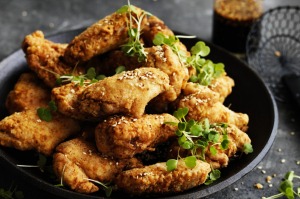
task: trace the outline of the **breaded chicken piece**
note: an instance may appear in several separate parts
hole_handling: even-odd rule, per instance
[[[35,109],[29,109],[22,112],[17,112],[9,116],[0,121],[0,145],[7,147],[13,147],[19,150],[35,150],[39,152],[48,156],[52,154],[55,147],[67,138],[78,133],[80,131],[80,127],[77,121],[64,116],[60,114],[53,114],[53,119],[49,122],[47,122],[40,120]]]
[[[87,86],[79,93],[71,91],[72,94],[68,93],[69,88],[66,89],[65,86],[53,89],[52,96],[59,108],[59,111],[71,117],[83,120],[100,120],[110,115],[119,114],[124,114],[139,118],[144,114],[145,108],[149,101],[163,92],[169,89],[169,79],[167,75],[158,69],[154,68],[140,68],[135,70],[123,72],[107,78],[93,84]],[[73,102],[73,98],[77,98],[75,103],[68,104],[69,101]]]
[[[126,13],[121,14],[116,12],[105,17],[89,27],[83,32],[74,38],[69,44],[65,52],[64,57],[68,64],[74,64],[80,62],[85,62],[89,60],[93,57],[115,49],[124,44],[129,40],[128,31],[129,15]],[[139,8],[134,7],[135,12],[131,12],[132,16],[136,18],[140,18],[144,11]],[[141,30],[145,26],[147,19],[144,17],[141,24]],[[136,24],[134,21],[131,27],[136,28]]]
[[[129,158],[133,157],[136,153],[141,153],[146,150],[155,150],[155,146],[160,143],[165,142],[171,137],[177,136],[175,134],[177,127],[163,123],[166,122],[179,122],[176,118],[169,114],[162,114],[160,115],[144,115],[139,119],[130,117],[118,116],[111,117],[106,120],[98,125],[95,131],[95,138],[97,147],[99,151],[103,154],[117,158]]]
[[[246,131],[248,127],[249,118],[247,114],[241,113],[237,113],[231,110],[227,107],[222,104],[219,100],[219,94],[209,89],[208,87],[199,85],[197,86],[198,90],[197,92],[184,96],[180,99],[178,103],[177,108],[182,108],[187,107],[189,110],[187,117],[187,119],[193,119],[197,121],[200,121],[205,118],[208,118],[211,123],[224,123],[233,124],[242,130]]]
[[[251,144],[251,140],[248,135],[248,134],[242,131],[234,125],[229,124],[226,129],[229,142],[228,144],[228,148],[226,150],[222,150],[219,144],[214,144],[215,149],[217,150],[217,154],[212,154],[209,149],[211,145],[211,144],[207,147],[206,148],[204,153],[206,162],[207,162],[211,165],[213,169],[217,169],[228,166],[230,158],[231,158],[238,152],[242,152],[245,144]],[[177,140],[174,140],[170,146],[169,153],[167,156],[168,159],[173,158],[177,158],[178,154],[179,153],[181,157],[191,156],[190,151],[191,150],[186,150],[180,147]],[[220,130],[222,129],[215,129],[215,130],[220,133],[220,144],[223,138],[223,134]],[[202,153],[200,147],[197,151],[197,153],[201,155]]]
[[[56,151],[53,157],[53,168],[55,173],[58,178],[63,180],[63,184],[68,185],[71,189],[81,193],[91,193],[95,192],[99,190],[99,188],[87,179],[99,181],[103,183],[107,183],[111,181],[115,178],[116,174],[120,172],[123,166],[116,161],[111,159],[100,156],[96,148],[93,143],[84,140],[79,138],[76,138],[62,143],[56,147]]]
[[[26,56],[26,58],[29,68],[37,74],[39,78],[43,80],[45,84],[52,88],[52,87],[56,86],[56,81],[59,76],[68,74],[72,74],[77,75],[85,72],[79,65],[74,71],[76,64],[70,65],[65,64],[62,57],[68,44],[55,43],[44,38],[44,35],[42,31],[36,31],[31,34],[26,36],[22,44],[22,48]]]
[[[52,89],[52,99],[54,100],[59,112],[67,116],[72,117],[77,119],[86,120],[86,116],[82,114],[80,110],[78,108],[78,96],[83,92],[86,87],[86,85],[80,85],[73,82],[70,83],[59,87],[57,87]]]
[[[125,171],[119,174],[115,181],[115,183],[119,189],[134,195],[149,194],[173,193],[180,192],[193,188],[200,185],[204,183],[211,169],[209,164],[205,162],[198,160],[196,162],[196,166],[192,169],[187,167],[183,159],[178,160],[178,165],[176,169],[172,171],[167,171],[165,162],[159,163],[154,164],[143,168],[137,168]]]
[[[97,150],[95,144],[92,142],[87,141],[82,138],[76,138],[62,143],[56,147],[56,151],[53,156],[53,169],[56,176],[63,181],[63,184],[66,185],[77,192],[84,193],[92,193],[98,191],[99,189],[94,183],[88,180],[89,179],[98,181],[104,183],[110,183],[116,176],[120,172],[124,169],[129,169],[141,167],[143,166],[138,160],[134,158],[127,160],[118,161],[100,155]]]
[[[211,84],[208,87],[213,91],[219,93],[220,97],[220,102],[224,102],[226,97],[232,92],[232,88],[233,88],[235,84],[233,79],[225,74],[212,80]]]
[[[181,92],[181,89],[185,87],[189,77],[187,68],[182,64],[177,54],[173,52],[171,48],[167,44],[162,46],[154,46],[150,48],[146,49],[147,55],[147,61],[145,64],[146,67],[152,67],[157,68],[164,72],[169,76],[170,82],[170,88],[166,91],[158,96],[152,103],[152,107],[159,110],[163,111],[163,107],[164,107],[166,103],[175,101]]]
[[[11,114],[15,112],[20,112],[29,109],[35,109],[39,107],[43,107],[47,106],[47,105],[51,99],[51,92],[49,88],[45,85],[43,83],[33,72],[22,73],[14,87],[14,89],[10,91],[6,99],[6,103],[5,104],[8,111]]]

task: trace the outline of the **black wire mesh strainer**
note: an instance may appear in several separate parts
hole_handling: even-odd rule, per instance
[[[282,7],[278,7],[270,10],[263,14],[261,18],[253,25],[248,36],[246,47],[246,52],[248,63],[262,78],[271,90],[278,101],[285,101],[287,94],[287,90],[281,80],[285,76],[291,74],[300,75],[300,7],[290,6],[286,6]]]

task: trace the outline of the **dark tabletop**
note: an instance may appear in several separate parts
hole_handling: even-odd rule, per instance
[[[80,0],[0,0],[0,61],[19,48],[24,36],[38,29],[43,31],[46,35],[50,35],[68,30],[72,30],[88,26],[103,17],[113,12],[121,6],[127,3],[127,1],[122,0],[90,0],[86,1]],[[291,99],[285,102],[277,102],[279,117],[278,133],[270,150],[258,166],[249,173],[233,184],[222,190],[208,197],[217,199],[222,198],[248,198],[250,199],[273,195],[278,193],[278,186],[283,175],[288,171],[293,170],[300,175],[300,126],[299,109],[295,108],[295,104]],[[211,42],[212,24],[212,0],[148,0],[138,1],[131,0],[132,4],[139,6],[161,18],[171,29],[197,36]],[[12,185],[16,186],[24,193],[25,197],[34,199],[41,198],[59,198],[48,193],[44,192],[19,179],[11,173],[10,169],[4,168],[0,163],[0,188],[8,188]],[[296,5],[300,6],[300,0],[264,0],[264,7],[265,10],[281,5]],[[264,187],[263,189],[258,189],[253,186],[257,183],[261,183]],[[273,176],[272,182],[268,184],[265,180],[267,176]]]

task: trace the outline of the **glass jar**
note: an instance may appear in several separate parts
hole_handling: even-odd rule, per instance
[[[263,12],[262,5],[262,0],[215,0],[214,3],[213,26],[213,32],[212,39],[214,43],[234,53],[239,53],[243,54],[246,50],[246,44],[247,36],[249,32],[254,21],[255,21],[261,16]]]

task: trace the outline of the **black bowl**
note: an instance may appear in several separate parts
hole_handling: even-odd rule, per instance
[[[177,194],[165,196],[159,196],[155,198],[200,198],[216,192],[230,185],[252,170],[263,158],[270,148],[274,140],[277,131],[278,121],[278,115],[276,105],[271,93],[257,74],[242,61],[238,59],[224,50],[208,42],[205,43],[211,48],[211,52],[208,58],[215,62],[224,62],[228,75],[234,79],[236,84],[231,95],[226,99],[225,104],[230,106],[232,110],[239,112],[247,113],[250,118],[249,128],[248,133],[252,141],[254,152],[248,155],[245,155],[237,161],[230,162],[228,167],[221,170],[222,174],[221,178],[214,183],[208,186],[203,185],[187,191]],[[54,186],[52,181],[37,169],[19,168],[16,164],[36,164],[36,158],[34,152],[23,152],[12,149],[0,147],[0,160],[9,170],[15,173],[18,177],[32,185],[45,191],[64,198],[81,199],[96,199],[105,198],[103,192],[91,195],[80,194],[72,191]],[[18,77],[21,73],[27,70],[27,65],[22,51],[18,50],[0,63],[0,100],[1,112],[0,119],[4,118],[7,114],[5,110],[5,99],[8,93],[12,88]],[[75,30],[49,37],[50,40],[57,42],[69,42],[74,36],[79,34],[83,30]],[[182,39],[182,42],[186,44],[188,49],[201,39],[195,39]],[[117,193],[113,193],[111,198],[123,198],[127,195],[121,195]]]

